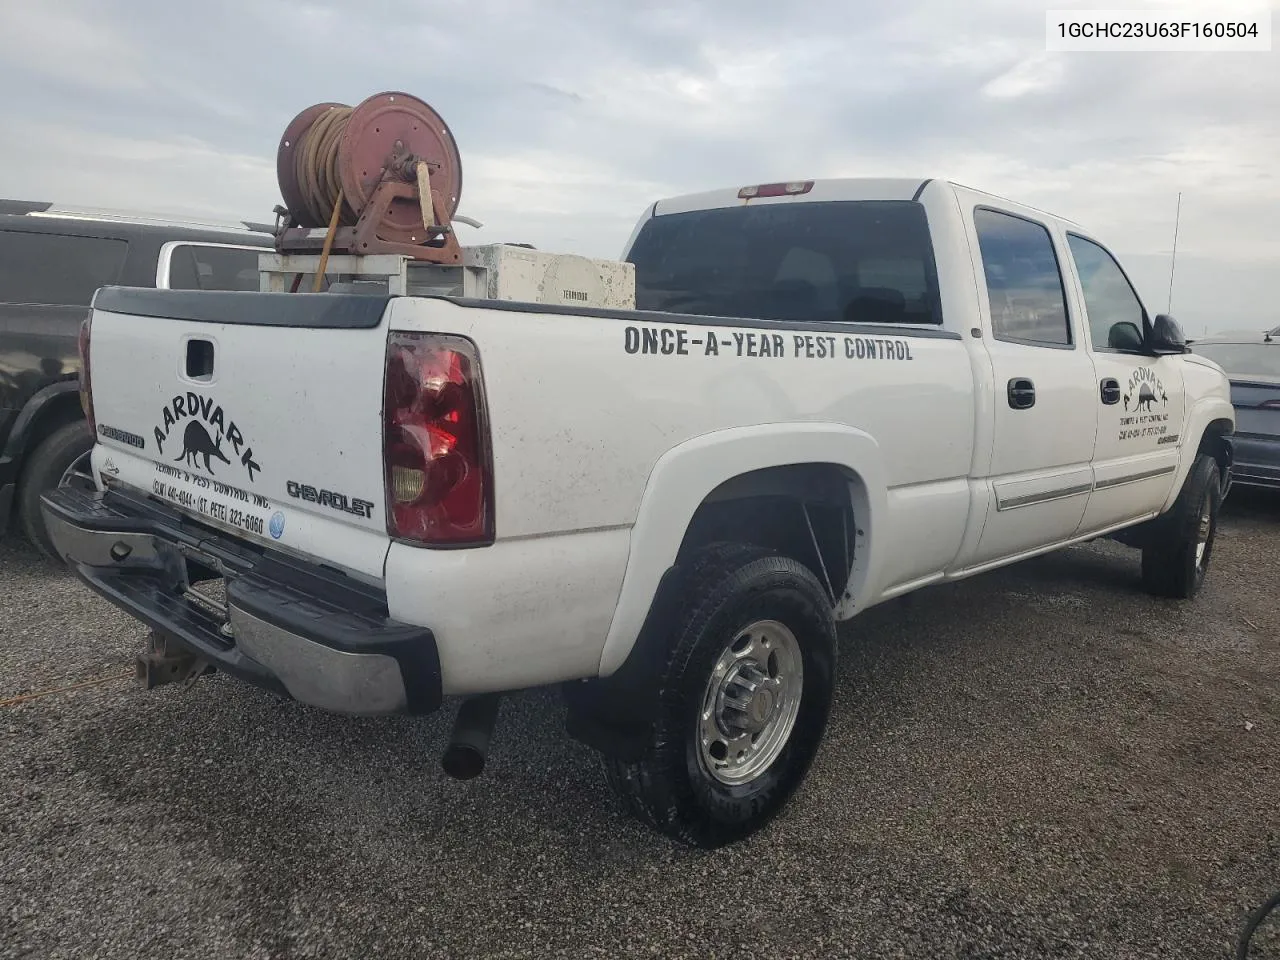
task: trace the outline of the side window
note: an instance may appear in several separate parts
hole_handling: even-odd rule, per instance
[[[1072,342],[1060,269],[1049,232],[1043,225],[1023,218],[987,209],[976,209],[974,217],[991,309],[994,333],[997,338],[1047,345],[1064,346]]]
[[[88,306],[97,288],[115,283],[120,277],[128,246],[125,240],[15,231],[0,231],[0,302]]]
[[[170,262],[169,284],[172,289],[231,291],[255,291],[259,289],[258,257],[260,252],[270,252],[265,249],[245,249],[197,244],[181,244],[173,249]]]
[[[1092,344],[1095,349],[1112,349],[1131,350],[1142,341],[1144,311],[1137,295],[1114,258],[1096,243],[1069,233],[1068,244],[1082,287]]]
[[[190,290],[200,290],[198,274],[196,270],[195,258],[189,245],[181,245],[173,248],[170,254],[168,284],[171,289]]]

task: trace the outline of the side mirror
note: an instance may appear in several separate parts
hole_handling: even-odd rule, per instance
[[[1156,356],[1163,355],[1182,354],[1188,352],[1185,335],[1181,327],[1171,315],[1161,314],[1154,317],[1149,337],[1145,345],[1148,353]]]
[[[1134,352],[1141,352],[1143,348],[1143,339],[1141,330],[1137,325],[1131,322],[1120,322],[1111,326],[1108,335],[1108,348]]]

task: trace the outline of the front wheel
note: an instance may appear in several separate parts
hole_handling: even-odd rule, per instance
[[[796,561],[749,545],[717,544],[703,550],[691,563],[667,658],[660,672],[658,713],[645,754],[637,761],[606,760],[606,773],[612,787],[634,815],[671,836],[699,847],[717,847],[757,831],[783,807],[808,773],[825,729],[833,693],[836,646],[830,599],[811,571]]]
[[[1176,501],[1168,514],[1161,518],[1143,547],[1142,558],[1142,580],[1147,590],[1155,595],[1183,599],[1193,598],[1203,586],[1216,537],[1219,510],[1223,499],[1219,466],[1212,456],[1200,454],[1193,466]]]

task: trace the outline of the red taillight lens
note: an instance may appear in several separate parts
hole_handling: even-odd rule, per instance
[[[803,181],[765,184],[742,187],[738,193],[738,197],[742,199],[748,199],[760,197],[771,197],[807,194],[812,188],[815,181]]]
[[[388,532],[393,537],[442,546],[489,543],[494,539],[492,461],[479,360],[474,344],[464,338],[436,334],[391,333],[388,343],[384,405],[384,453]]]
[[[82,408],[91,431],[96,434],[96,426],[93,413],[90,362],[89,360],[92,312],[90,312],[82,323],[78,339],[78,349],[80,365],[79,380],[79,389]]]

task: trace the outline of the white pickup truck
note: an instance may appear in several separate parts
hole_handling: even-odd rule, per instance
[[[1231,472],[1233,411],[1223,370],[1188,351],[1175,321],[1149,315],[1115,259],[1087,230],[1052,215],[942,180],[850,179],[735,188],[660,201],[644,212],[623,257],[635,265],[636,311],[442,297],[101,289],[82,338],[84,395],[99,441],[91,457],[99,491],[53,490],[43,501],[54,543],[85,583],[153,630],[142,672],[218,670],[328,710],[359,714],[436,711],[445,696],[463,696],[447,769],[459,776],[478,773],[500,692],[559,683],[566,696],[569,733],[603,752],[608,779],[635,815],[685,842],[716,846],[755,831],[788,801],[814,759],[829,715],[839,622],[898,595],[1106,535],[1141,549],[1142,583],[1159,595],[1189,599],[1202,585]]]

